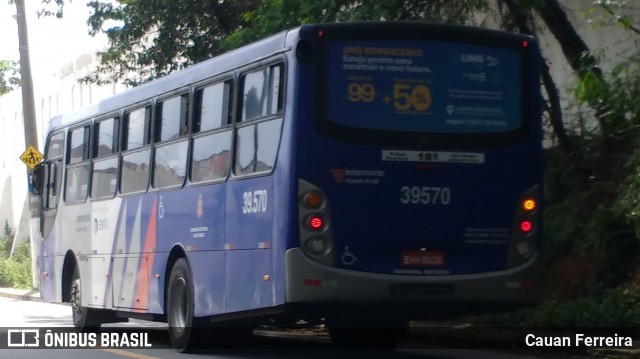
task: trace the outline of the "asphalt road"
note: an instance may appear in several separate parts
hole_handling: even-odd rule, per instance
[[[424,343],[413,341],[403,342],[399,349],[393,351],[371,350],[340,350],[332,347],[330,339],[325,335],[314,333],[293,333],[266,331],[256,331],[254,338],[240,349],[205,350],[190,354],[178,353],[172,349],[168,337],[166,324],[140,321],[131,321],[127,323],[109,324],[104,331],[126,328],[131,331],[143,327],[149,334],[149,342],[152,348],[138,349],[5,349],[0,350],[0,358],[84,359],[88,357],[92,359],[123,359],[127,358],[142,359],[209,358],[258,359],[282,358],[287,359],[301,358],[308,359],[376,358],[405,359],[449,358],[465,359],[469,358],[480,359],[489,358],[506,359],[541,358],[522,351],[468,350],[428,347],[434,349],[425,349]],[[0,298],[0,332],[21,328],[71,327],[70,306],[5,298]],[[2,334],[1,338],[6,338],[6,334]],[[554,355],[546,357],[558,357]]]

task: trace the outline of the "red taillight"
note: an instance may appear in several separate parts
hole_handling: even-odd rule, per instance
[[[528,47],[529,43],[528,45],[528,40],[527,42],[526,40],[522,42],[522,46],[524,47]]]
[[[320,39],[321,38],[324,36],[324,30],[318,30],[317,35]]]
[[[522,221],[520,224],[520,230],[524,233],[528,233],[532,231],[533,227],[532,223],[529,221]]]
[[[308,225],[310,229],[315,230],[320,230],[322,229],[324,225],[324,221],[322,217],[318,215],[312,215],[308,217],[307,222]]]

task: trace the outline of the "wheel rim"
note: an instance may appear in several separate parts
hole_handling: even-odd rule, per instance
[[[184,278],[178,278],[176,283],[173,285],[172,292],[171,297],[172,295],[171,307],[173,308],[171,312],[171,326],[181,331],[186,327],[187,319],[187,287]]]
[[[72,314],[74,323],[78,323],[83,315],[83,310],[81,306],[81,283],[79,278],[76,278],[73,282],[71,290],[71,300]]]

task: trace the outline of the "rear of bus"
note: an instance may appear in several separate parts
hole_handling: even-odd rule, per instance
[[[287,302],[318,309],[326,314],[337,308],[377,308],[409,320],[438,315],[483,313],[537,302],[540,285],[538,274],[541,247],[542,145],[537,42],[531,37],[460,26],[407,23],[349,24],[303,26],[297,35],[293,106],[295,168],[297,221],[291,226],[295,235],[285,256],[287,279],[286,290]]]

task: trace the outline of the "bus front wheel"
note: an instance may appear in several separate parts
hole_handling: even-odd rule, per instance
[[[174,264],[172,268],[168,284],[167,303],[167,320],[169,327],[170,340],[175,349],[182,352],[194,347],[198,338],[195,328],[194,317],[194,292],[192,276],[187,262],[185,258],[180,258]]]
[[[78,267],[76,266],[73,274],[70,291],[70,299],[72,311],[72,315],[74,327],[75,327],[81,331],[88,331],[92,328],[99,328],[101,323],[98,318],[98,314],[97,310],[91,308],[83,307],[81,302],[82,292],[82,284]]]

